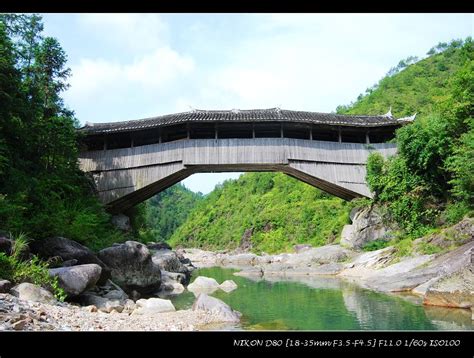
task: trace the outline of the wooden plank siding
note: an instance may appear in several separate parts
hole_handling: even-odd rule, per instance
[[[324,141],[284,138],[242,138],[240,139],[184,139],[171,142],[151,144],[127,148],[89,151],[80,154],[80,166],[83,171],[93,173],[101,201],[108,205],[111,212],[120,212],[154,195],[158,192],[194,173],[213,171],[281,171],[347,200],[355,197],[372,196],[365,182],[367,156],[372,151],[377,151],[386,157],[396,153],[396,143],[379,143],[369,144],[328,142]]]

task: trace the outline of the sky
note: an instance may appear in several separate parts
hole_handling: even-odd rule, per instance
[[[409,56],[424,57],[430,48],[439,43],[474,35],[474,14],[43,14],[46,35],[57,37],[68,56],[68,66],[72,69],[71,86],[64,94],[66,105],[73,110],[81,123],[131,120],[197,109],[247,109],[279,107],[283,109],[331,112],[339,105],[348,104],[380,79],[401,60]],[[210,192],[216,184],[228,178],[237,178],[241,173],[196,174],[184,180],[183,184],[194,191]]]

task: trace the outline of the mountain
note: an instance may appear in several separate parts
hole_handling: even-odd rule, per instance
[[[190,213],[203,198],[202,193],[196,193],[186,188],[183,184],[178,183],[156,195],[145,202],[144,214],[142,219],[146,228],[146,236],[149,240],[158,241],[167,241],[180,225],[184,223]]]
[[[170,240],[171,245],[180,245],[186,247],[197,247],[214,250],[223,249],[235,249],[240,246],[249,247],[255,252],[277,252],[289,250],[294,244],[307,243],[317,246],[332,242],[338,238],[344,224],[348,222],[349,203],[325,193],[307,184],[281,173],[245,173],[235,180],[229,180],[218,186],[196,206],[182,226],[173,234]]]

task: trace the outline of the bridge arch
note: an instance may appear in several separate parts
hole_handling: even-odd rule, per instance
[[[80,168],[93,176],[99,197],[112,213],[122,212],[194,173],[207,172],[251,171],[280,171],[344,199],[349,200],[356,197],[371,196],[365,180],[367,158],[371,151],[377,151],[386,157],[396,153],[396,145],[390,142],[397,128],[411,120],[406,118],[396,119],[390,115],[374,116],[355,116],[283,110],[275,108],[263,110],[204,111],[200,110],[132,121],[98,124],[88,124],[79,130],[83,133],[83,149],[80,155]]]

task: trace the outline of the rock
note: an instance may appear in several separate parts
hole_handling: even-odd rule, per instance
[[[29,245],[33,253],[44,259],[47,259],[52,257],[59,256],[63,261],[76,260],[78,264],[96,264],[102,267],[101,276],[97,284],[104,284],[110,277],[110,270],[105,263],[96,256],[91,250],[75,241],[61,237],[53,237],[34,241]]]
[[[30,322],[31,324],[31,320],[27,318],[16,322],[12,324],[13,329],[17,331],[25,329]]]
[[[470,308],[474,306],[474,278],[473,267],[465,267],[465,268],[446,276],[438,280],[427,289],[424,299],[424,304],[429,305],[449,307]]]
[[[106,312],[110,313],[115,310],[116,312],[120,313],[124,310],[124,306],[122,305],[121,304],[119,300],[109,300],[105,303],[105,307],[104,307]]]
[[[124,305],[124,312],[130,313],[137,307],[134,301],[130,299],[128,299],[124,302],[123,307]]]
[[[243,254],[231,255],[226,255],[222,257],[219,261],[220,261],[220,265],[224,266],[233,267],[246,267],[255,265],[258,262],[259,258],[258,256],[252,253],[241,253]]]
[[[98,311],[98,308],[94,305],[88,305],[90,306],[86,306],[82,308],[87,312],[94,313]]]
[[[218,316],[220,321],[225,322],[239,322],[241,317],[241,312],[235,311],[229,306],[225,303],[217,298],[211,297],[204,293],[200,293],[197,298],[193,304],[192,309],[193,311],[200,310],[210,312]]]
[[[326,245],[321,247],[313,248],[309,249],[299,254],[293,254],[282,260],[281,263],[295,267],[311,266],[315,265],[332,263],[337,262],[348,259],[353,256],[353,252],[349,250],[338,245]]]
[[[4,253],[9,256],[10,255],[12,254],[13,242],[14,241],[4,236],[0,236],[0,253]]]
[[[242,234],[241,240],[239,246],[239,250],[242,252],[246,252],[251,250],[252,246],[252,240],[251,240],[253,233],[254,229],[253,227],[245,230],[243,236]]]
[[[75,296],[80,294],[86,290],[91,288],[96,285],[100,277],[102,269],[98,264],[87,264],[81,265],[49,269],[49,274],[53,277],[58,277],[59,284],[65,291],[68,295]]]
[[[136,302],[137,309],[134,310],[132,314],[150,314],[166,312],[172,312],[176,311],[174,306],[170,300],[163,299],[157,298],[151,298],[147,299],[141,299]]]
[[[227,280],[220,284],[219,288],[226,292],[230,292],[238,288],[237,284],[232,280]]]
[[[159,250],[154,253],[152,257],[153,263],[159,267],[163,271],[178,273],[185,275],[186,283],[189,282],[189,277],[190,279],[191,272],[188,267],[183,264],[179,258],[176,252],[169,250]]]
[[[406,259],[399,263],[389,266],[382,270],[380,270],[375,274],[369,275],[364,281],[367,287],[378,290],[383,291],[397,292],[402,291],[409,291],[431,280],[434,285],[437,282],[442,278],[466,268],[470,269],[472,266],[472,259],[474,248],[474,240],[452,251],[437,257],[430,261],[426,259],[433,255],[420,256]],[[426,292],[430,289],[425,289]]]
[[[175,282],[183,284],[186,284],[188,281],[185,275],[181,273],[170,272],[166,271],[161,271],[162,279],[162,283],[169,282]]]
[[[107,302],[109,302],[109,299],[101,297],[91,293],[87,292],[80,295],[75,298],[82,306],[95,306],[99,309],[105,309]]]
[[[184,292],[185,288],[181,283],[173,282],[169,282],[171,283],[164,283],[160,286],[160,290],[156,293],[157,296],[161,298],[167,296],[180,294]]]
[[[111,300],[115,300],[124,301],[128,299],[128,295],[121,289],[115,289],[117,290],[112,290],[103,295],[103,297]]]
[[[111,217],[111,223],[118,229],[125,232],[129,232],[131,229],[130,218],[127,216],[123,214],[118,214]]]
[[[297,244],[299,245],[294,245],[293,248],[295,252],[296,253],[300,253],[307,250],[312,248],[312,245],[308,244]]]
[[[381,215],[376,208],[364,208],[351,211],[351,215],[352,225],[345,225],[341,234],[341,240],[340,242],[343,246],[355,249],[360,249],[369,242],[380,239],[388,239],[390,230],[383,224]]]
[[[172,250],[172,248],[168,243],[164,242],[149,242],[146,244],[149,250]]]
[[[429,244],[435,247],[443,249],[448,249],[453,246],[460,246],[466,244],[474,239],[474,218],[465,218],[458,223],[450,227],[441,230],[440,232],[432,234],[426,237],[423,237],[414,241],[414,250],[417,250],[424,245]]]
[[[79,263],[77,259],[70,259],[72,260],[67,260],[62,262],[61,266],[64,267],[68,267],[78,265]]]
[[[188,291],[192,292],[196,294],[203,292],[207,293],[211,293],[215,291],[219,288],[219,284],[218,283],[215,279],[202,276],[198,276],[193,282],[187,286]]]
[[[161,282],[161,275],[160,268],[152,261],[152,257],[147,247],[139,242],[131,241],[101,250],[98,254],[100,259],[110,267],[111,271],[112,280],[127,292],[137,291],[142,294],[150,293],[158,290]]]
[[[37,302],[53,304],[57,303],[57,302],[52,293],[41,287],[30,283],[25,282],[16,286],[11,289],[10,293],[15,296],[22,300],[25,300]]]
[[[12,286],[12,283],[10,281],[6,280],[0,280],[0,293],[8,293],[10,290]]]

